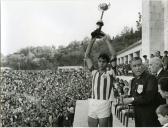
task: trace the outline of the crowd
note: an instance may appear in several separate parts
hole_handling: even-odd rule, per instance
[[[127,92],[130,88],[130,86],[127,80],[123,80],[123,79],[116,78],[116,80],[114,82],[114,86],[113,90],[114,94],[114,98],[116,99],[123,95],[125,95],[129,92]]]
[[[76,100],[82,100],[90,98],[91,85],[90,76],[87,72],[79,71],[62,71],[40,70],[3,70],[1,76],[1,87],[0,85],[1,93],[1,111],[2,127],[33,127],[37,126],[44,127],[54,126],[59,127],[67,126],[72,126],[73,122],[75,108],[75,104]]]
[[[117,75],[120,75],[118,76],[123,75],[129,75],[131,70],[130,64],[128,64],[127,60],[125,64],[121,64],[117,65],[116,69],[117,67]]]
[[[70,71],[54,70],[56,71],[48,70],[4,70],[1,74],[1,84],[0,88],[1,94],[0,93],[1,101],[1,115],[2,123],[1,121],[3,127],[34,127],[38,126],[43,127],[48,127],[52,126],[59,127],[64,127],[72,126],[74,117],[75,109],[75,104],[76,100],[83,100],[87,99],[91,97],[91,74],[82,70],[79,71],[75,70]],[[116,102],[116,107],[119,110],[128,109],[121,105],[123,98],[129,96],[130,87],[130,83],[121,79],[117,78],[114,83],[113,91]],[[117,65],[117,75],[128,75],[128,72],[131,68],[129,64],[123,65]],[[167,56],[168,52],[165,51],[163,57],[161,57],[159,52],[152,56],[161,58],[164,70],[167,70],[168,64],[168,58]],[[159,106],[161,107],[156,110],[157,114],[161,114],[165,116],[161,111],[168,109],[164,106]],[[149,72],[150,65],[146,55],[144,57],[145,61],[144,64]],[[160,88],[167,94],[168,88],[164,87],[165,88]],[[153,72],[152,74],[156,75],[157,71],[155,73]],[[164,84],[166,83],[162,82]]]
[[[123,102],[123,98],[129,97],[130,91],[130,83],[126,80],[121,79],[117,78],[114,83],[114,89],[113,87],[114,95],[113,104],[114,108],[115,112],[114,110],[115,113],[114,113],[121,122],[123,122],[123,126],[124,125],[128,126],[128,124],[124,123],[126,122],[122,120],[124,120],[122,114],[123,116],[123,112],[126,111],[128,112],[128,109],[131,113],[129,115],[132,113],[132,108],[130,109],[128,105],[124,105]],[[125,114],[126,116],[126,113]]]

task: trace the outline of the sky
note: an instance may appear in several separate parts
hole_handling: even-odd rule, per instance
[[[136,30],[136,20],[138,20],[138,12],[142,12],[142,4],[141,0],[1,0],[1,52],[4,56],[15,52],[22,48],[30,46],[49,46],[54,45],[57,49],[59,45],[66,46],[71,42],[75,40],[82,40],[86,37],[90,37],[90,33],[96,29],[96,22],[100,19],[101,13],[97,6],[101,3],[110,3],[110,8],[106,11],[105,11],[103,19],[104,25],[102,29],[105,33],[109,34],[111,37],[121,33],[121,32],[125,26],[132,27]]]

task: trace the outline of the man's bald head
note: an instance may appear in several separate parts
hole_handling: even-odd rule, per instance
[[[155,58],[151,58],[150,62],[153,63],[154,63],[161,67],[163,66],[162,60],[158,57],[153,57]]]
[[[159,70],[160,69],[164,66],[163,65],[162,60],[158,57],[153,57],[155,58],[151,58],[150,62],[150,66],[149,67],[151,72],[153,73],[157,73]]]

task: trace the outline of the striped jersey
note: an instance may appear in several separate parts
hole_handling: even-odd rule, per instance
[[[92,73],[92,98],[94,99],[105,100],[109,100],[111,92],[112,92],[113,80],[115,76],[115,74],[113,70],[112,69],[108,71],[103,72],[105,73],[100,74],[98,70],[93,70]]]

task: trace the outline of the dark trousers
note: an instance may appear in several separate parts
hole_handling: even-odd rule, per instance
[[[155,112],[155,108],[154,110],[151,106],[151,109],[145,109],[145,106],[143,109],[143,107],[141,108],[135,108],[135,127],[161,127],[161,126],[157,118],[157,116]]]

